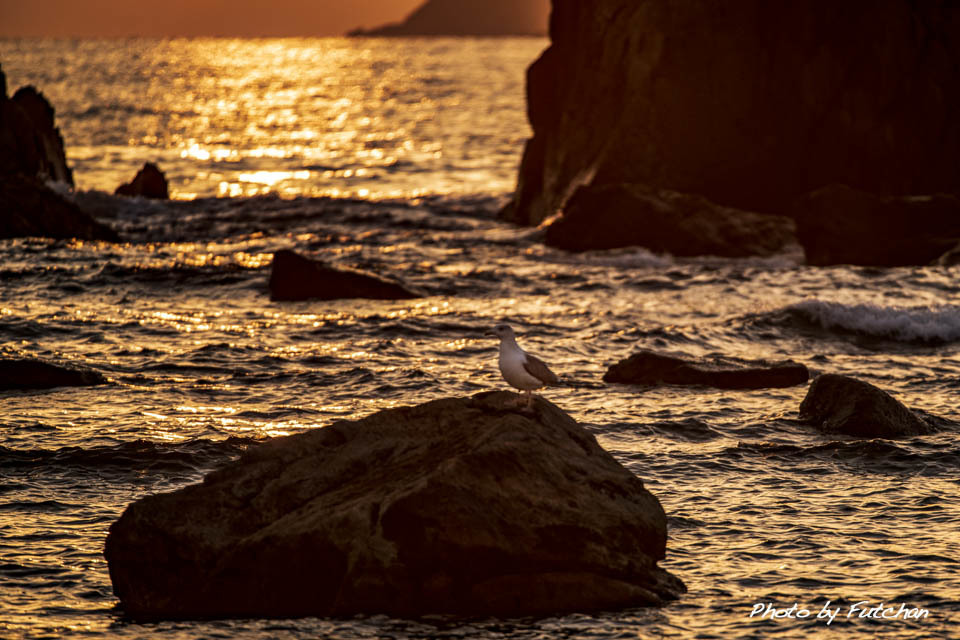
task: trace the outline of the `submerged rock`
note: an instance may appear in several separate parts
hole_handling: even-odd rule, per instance
[[[799,417],[802,422],[808,423],[827,433],[840,433],[863,438],[889,438],[927,434],[937,430],[932,422],[916,414],[884,391],[868,383],[846,376],[834,374],[823,374],[814,380],[799,408]]]
[[[133,502],[110,528],[105,549],[114,590],[127,614],[140,617],[345,616],[361,613],[406,617],[437,613],[471,616],[519,616],[660,604],[686,590],[680,580],[657,566],[666,549],[666,517],[657,499],[566,413],[539,397],[531,410],[517,410],[515,393],[487,392],[470,398],[437,400],[416,406],[381,411],[359,421],[343,421],[305,433],[274,439],[245,453],[240,460],[208,475],[203,483]]]
[[[357,29],[350,32],[349,36],[488,36],[545,35],[550,4],[549,0],[426,0],[401,23],[385,25],[371,30]]]
[[[119,186],[115,191],[116,195],[144,197],[154,199],[169,199],[168,183],[162,171],[154,164],[149,162],[144,164],[143,168],[139,171],[131,182]]]
[[[48,389],[58,387],[81,386],[90,386],[104,384],[108,381],[98,372],[87,370],[81,370],[59,366],[39,360],[31,359],[4,358],[0,360],[0,390]]]
[[[884,197],[854,189],[845,185],[831,185],[811,193],[799,202],[796,212],[798,238],[804,249],[808,263],[814,265],[850,264],[884,266],[924,265],[938,260],[957,245],[960,235],[960,199],[950,195]]]
[[[790,361],[772,363],[763,361],[750,361],[724,357],[715,357],[699,359],[686,359],[650,351],[643,350],[609,367],[603,378],[605,382],[645,385],[700,385],[724,389],[754,389],[787,387],[805,383],[809,377],[808,369],[802,364]]]
[[[648,188],[641,185],[620,184],[595,187],[581,187],[568,202],[561,216],[546,229],[545,244],[567,250],[578,251],[636,246],[642,246],[654,252],[683,256],[713,255],[728,257],[738,257],[773,254],[796,241],[793,221],[786,217],[765,215],[719,206],[702,197]]]
[[[669,0],[554,0],[550,23],[551,45],[527,71],[527,103],[533,134],[523,154],[515,199],[504,216],[524,224],[538,224],[561,209],[579,186],[633,183],[701,195],[721,205],[767,213],[787,214],[796,198],[825,185],[842,182],[866,191],[893,194],[960,192],[960,45],[960,4],[906,0],[806,0],[801,2]]]
[[[272,301],[293,301],[311,299],[329,300],[347,298],[392,299],[412,299],[420,296],[401,284],[358,271],[339,269],[335,269],[321,262],[304,257],[290,250],[281,250],[274,254],[269,286]]]

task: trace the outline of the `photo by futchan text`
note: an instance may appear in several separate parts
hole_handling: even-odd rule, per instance
[[[824,621],[828,626],[837,619],[846,620],[869,618],[879,620],[923,620],[929,617],[929,610],[911,606],[905,603],[882,603],[874,604],[867,600],[860,601],[847,605],[834,606],[828,599],[824,605],[801,608],[797,602],[788,607],[779,607],[771,602],[759,602],[753,605],[749,618],[778,620],[785,619],[814,619]]]

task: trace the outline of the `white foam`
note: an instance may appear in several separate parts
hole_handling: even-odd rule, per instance
[[[847,304],[810,299],[791,305],[785,309],[799,314],[826,329],[841,329],[874,336],[902,341],[950,342],[960,340],[960,306],[952,305],[921,306],[917,307],[880,306],[869,304]]]

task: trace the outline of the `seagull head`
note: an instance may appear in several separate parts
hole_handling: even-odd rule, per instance
[[[492,330],[487,332],[486,335],[503,339],[511,338],[515,337],[513,329],[508,324],[497,324]]]

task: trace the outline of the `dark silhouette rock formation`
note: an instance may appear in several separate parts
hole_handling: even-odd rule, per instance
[[[483,36],[542,35],[546,33],[549,0],[427,0],[401,23],[385,25],[371,30],[358,29],[350,32],[350,36]]]
[[[537,224],[562,209],[579,186],[631,183],[701,195],[720,205],[767,213],[787,214],[798,197],[828,184],[843,183],[865,191],[891,195],[960,192],[960,42],[960,4],[903,0],[792,0],[788,1],[652,0],[554,0],[550,24],[551,45],[527,72],[528,111],[534,134],[525,149],[513,203],[502,215],[521,224]]]
[[[796,210],[797,233],[809,264],[818,265],[848,264],[886,266],[925,264],[936,261],[960,243],[960,198],[950,195],[883,197],[841,185],[832,185],[815,191],[801,200]]]
[[[754,389],[787,387],[806,383],[809,377],[808,369],[802,364],[791,361],[776,362],[750,361],[726,357],[716,357],[700,359],[682,358],[646,350],[642,350],[609,367],[602,380],[607,382],[654,386],[661,385],[700,385],[723,389]]]
[[[380,613],[402,617],[441,613],[470,616],[517,616],[659,604],[685,590],[682,582],[656,565],[666,551],[666,517],[660,504],[638,479],[597,444],[596,439],[556,406],[538,397],[531,411],[515,409],[516,395],[508,392],[489,392],[465,399],[443,399],[416,406],[381,411],[359,421],[341,421],[324,428],[274,440],[248,451],[240,460],[208,475],[202,484],[138,500],[112,525],[104,548],[114,589],[127,615],[156,617],[339,616]]]
[[[104,384],[108,381],[100,373],[88,370],[81,370],[59,366],[39,360],[14,358],[0,358],[0,390],[48,389],[57,387],[90,386]]]
[[[891,438],[927,434],[938,429],[934,420],[921,416],[906,407],[884,391],[868,383],[847,376],[825,373],[814,380],[799,408],[799,417],[802,422],[806,422],[827,433],[838,433],[865,438]]]
[[[169,199],[168,184],[165,176],[155,163],[144,163],[143,168],[139,171],[131,182],[119,186],[115,191],[115,195],[132,196],[137,196],[155,199]]]
[[[659,253],[668,253],[677,256],[713,255],[731,257],[774,254],[796,240],[793,221],[787,217],[758,214],[716,205],[702,197],[648,188],[642,185],[617,184],[612,185],[580,187],[568,202],[563,215],[546,228],[545,243],[566,250],[579,251],[634,246],[641,246]]]
[[[45,181],[59,182],[69,186],[73,185],[72,173],[67,165],[62,137],[54,122],[54,110],[44,96],[32,87],[20,88],[11,99],[7,97],[5,76],[0,68],[0,238],[34,236],[69,238],[116,240],[117,236],[112,230],[97,222],[74,205],[46,186]]]
[[[291,301],[311,299],[329,300],[347,298],[390,299],[407,299],[421,297],[401,284],[359,271],[332,268],[325,264],[302,256],[290,250],[281,250],[274,254],[269,283],[271,299],[278,301]]]

